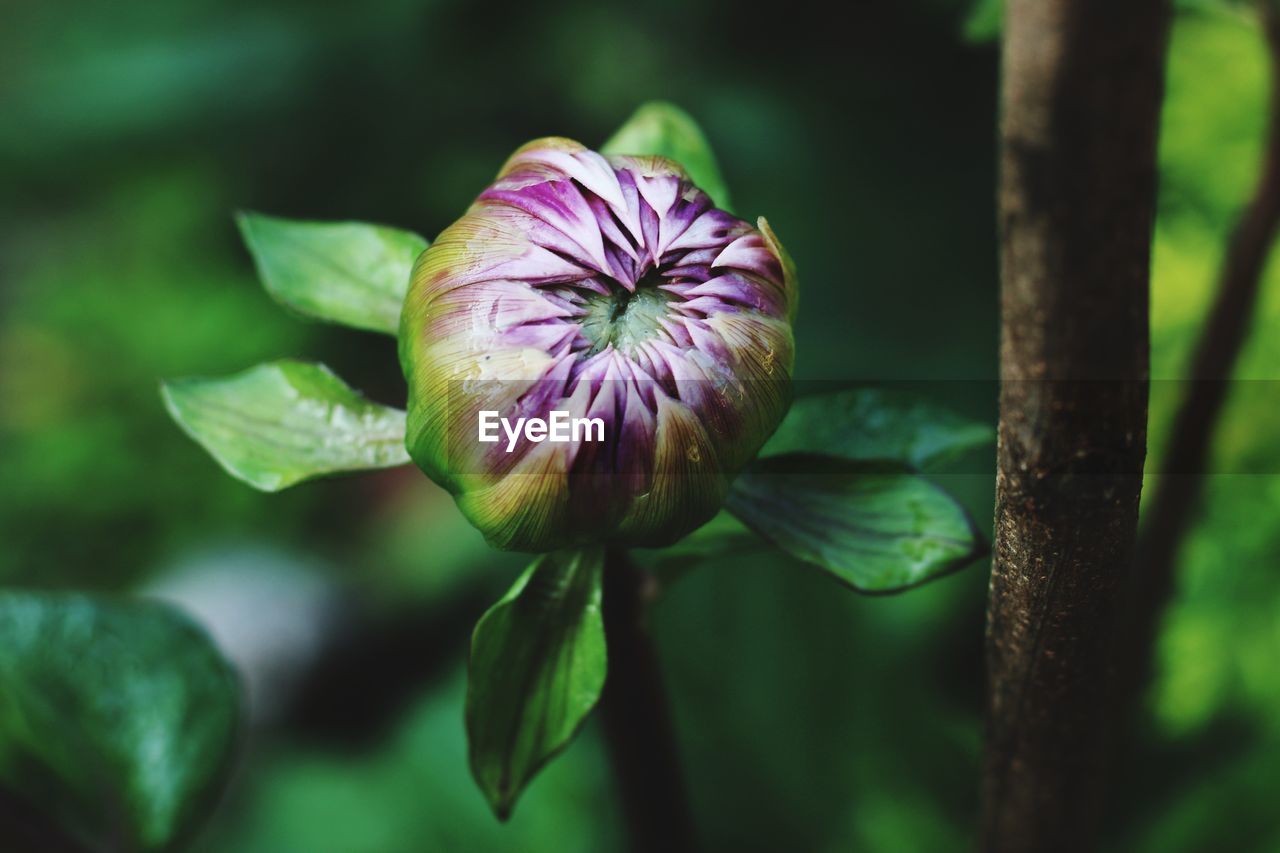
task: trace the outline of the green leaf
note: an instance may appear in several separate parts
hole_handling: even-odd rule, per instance
[[[0,593],[0,784],[94,849],[155,850],[169,847],[193,827],[210,808],[224,778],[235,739],[239,706],[238,680],[202,631],[173,609],[157,602],[106,600],[78,594]]]
[[[1000,38],[1003,27],[1003,0],[973,0],[964,18],[962,26],[962,35],[967,42],[978,44],[996,41]]]
[[[499,819],[506,820],[523,788],[542,767],[571,741],[600,697],[606,674],[606,650],[601,604],[603,550],[595,549],[549,554],[538,557],[503,598],[482,616],[472,636],[466,709],[471,771]]]
[[[796,558],[825,569],[848,586],[865,593],[888,593],[914,586],[961,567],[979,555],[984,547],[965,511],[944,490],[902,466],[813,455],[792,454],[759,460],[736,480],[725,506],[749,527]]]
[[[405,412],[371,402],[358,394],[322,365],[290,360],[264,364],[227,378],[187,378],[162,383],[162,395],[170,415],[233,476],[262,491],[277,491],[304,480],[333,473],[398,466],[410,461],[404,447]]]
[[[991,444],[996,436],[990,425],[973,421],[907,394],[875,388],[866,388],[802,398],[795,401],[783,422],[762,450],[761,457],[791,453],[823,453],[858,460],[892,460],[923,469],[936,465],[969,450]]]
[[[633,552],[633,556],[649,568],[664,586],[668,586],[702,563],[716,559],[759,551],[762,546],[761,538],[729,513],[722,510],[708,522],[672,545],[659,549],[644,549]]]
[[[386,226],[352,222],[326,223],[295,221],[248,212],[237,215],[237,222],[268,292],[279,302],[299,312],[318,319],[396,336],[413,263],[429,243],[417,234]]]
[[[728,190],[708,141],[696,122],[680,108],[666,102],[651,102],[641,106],[600,149],[605,155],[660,155],[675,161],[684,167],[695,184],[710,196],[720,209],[731,210]]]

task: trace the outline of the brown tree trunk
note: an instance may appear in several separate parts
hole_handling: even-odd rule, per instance
[[[1107,752],[1116,603],[1133,555],[1145,446],[1148,364],[1148,281],[1155,194],[1155,153],[1168,14],[1165,0],[1010,0],[1007,6],[1002,97],[1000,209],[1002,293],[1001,391],[994,557],[987,627],[988,693],[982,845],[988,851],[1087,851],[1096,845]]]

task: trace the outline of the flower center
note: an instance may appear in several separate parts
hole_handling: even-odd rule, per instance
[[[667,304],[675,297],[658,287],[666,280],[654,270],[646,275],[636,284],[634,291],[629,291],[616,282],[609,281],[610,291],[606,294],[590,294],[583,303],[586,313],[579,321],[583,335],[591,342],[587,356],[595,355],[610,345],[623,354],[627,354],[637,345],[663,331],[658,321],[667,311]]]

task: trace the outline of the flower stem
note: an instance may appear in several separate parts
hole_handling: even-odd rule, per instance
[[[61,830],[56,823],[23,799],[4,788],[0,788],[0,838],[6,839],[5,850],[22,851],[39,851],[43,853],[89,853],[88,848]]]
[[[697,850],[694,826],[680,768],[676,738],[654,646],[648,630],[647,615],[652,578],[632,562],[623,551],[611,550],[606,557],[603,604],[608,653],[608,674],[600,707],[606,738],[619,789],[631,847],[638,851],[662,850],[669,853]]]

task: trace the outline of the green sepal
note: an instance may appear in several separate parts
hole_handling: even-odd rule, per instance
[[[606,155],[659,155],[675,161],[685,169],[693,183],[709,195],[718,208],[731,212],[729,192],[709,142],[699,126],[689,114],[674,105],[664,102],[650,102],[641,106],[609,139],[599,150]]]
[[[533,562],[504,597],[483,615],[473,633],[469,663],[466,717],[470,762],[473,776],[499,819],[506,820],[522,790],[544,765],[568,745],[600,698],[606,676],[607,662],[602,607],[603,552],[600,547],[542,555]]]

